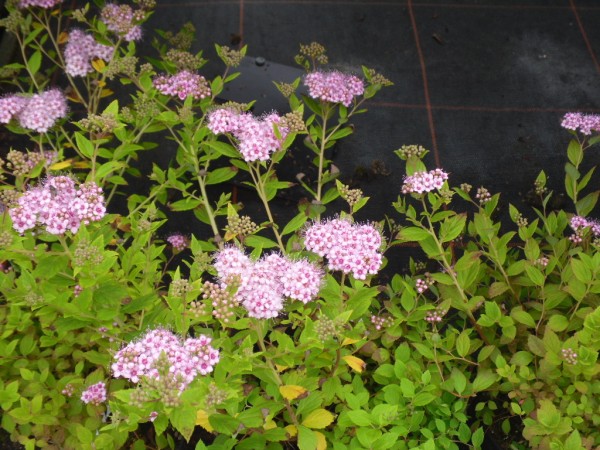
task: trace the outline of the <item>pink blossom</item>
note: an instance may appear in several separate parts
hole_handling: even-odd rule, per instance
[[[69,34],[69,39],[64,51],[66,66],[65,72],[72,76],[84,76],[94,70],[91,64],[92,59],[99,58],[108,61],[111,59],[113,51],[112,47],[100,44],[96,42],[93,36],[89,35],[78,29],[74,29]]]
[[[189,242],[188,238],[181,234],[173,234],[167,238],[167,242],[173,247],[173,250],[179,252],[184,250],[188,247],[189,243]]]
[[[33,6],[42,8],[47,9],[52,8],[62,2],[62,0],[19,0],[19,8],[25,8]]]
[[[197,338],[189,338],[182,342],[180,338],[171,332],[164,329],[156,329],[146,333],[140,340],[131,342],[116,354],[111,367],[115,378],[125,378],[135,383],[139,382],[142,377],[146,377],[158,379],[160,375],[157,366],[157,361],[163,353],[170,364],[169,373],[178,383],[178,387],[181,392],[199,375],[205,375],[211,372],[219,360],[219,351],[211,347],[211,338],[201,335]]]
[[[341,73],[337,71],[331,72],[315,72],[308,74],[305,78],[305,84],[308,88],[310,97],[334,103],[341,103],[346,107],[350,105],[354,97],[364,93],[364,83],[358,77]]]
[[[281,139],[276,136],[274,130],[274,126],[280,123],[281,117],[274,113],[265,116],[259,119],[254,117],[249,113],[240,113],[226,109],[217,109],[209,113],[208,122],[208,127],[214,134],[228,133],[232,133],[239,142],[238,148],[243,157],[246,162],[261,161],[266,161],[270,158],[271,154],[281,149],[282,141],[287,136],[288,130],[283,127],[279,128]]]
[[[38,94],[34,94],[30,96],[17,94],[5,97],[0,100],[0,123],[7,123],[16,118],[21,126],[42,133],[47,132],[59,118],[65,117],[67,113],[67,106],[66,99],[61,91],[57,89],[52,89]]]
[[[373,225],[358,225],[342,219],[335,219],[328,221],[315,223],[305,232],[305,244],[306,248],[328,259],[328,269],[333,270],[339,270],[347,274],[352,273],[354,278],[364,280],[370,274],[377,274],[382,262],[382,256],[379,250],[383,241],[380,233]]]
[[[92,221],[99,221],[106,213],[102,191],[94,182],[84,183],[77,189],[73,180],[66,176],[48,177],[43,184],[28,191],[17,200],[17,206],[9,209],[9,214],[13,222],[13,228],[21,233],[37,226],[45,227],[48,233],[59,235],[69,231],[76,233],[82,223],[87,224]]]
[[[90,403],[94,405],[98,405],[105,402],[107,398],[107,394],[106,387],[104,382],[99,382],[90,386],[82,392],[81,399],[86,405]]]
[[[424,171],[416,172],[413,175],[405,177],[402,189],[402,194],[415,193],[421,194],[419,193],[429,192],[443,187],[444,181],[448,179],[448,174],[440,169],[435,169],[428,172]]]
[[[563,128],[575,131],[578,129],[582,134],[586,135],[590,135],[593,131],[600,132],[600,115],[586,115],[578,112],[576,113],[567,113],[563,118],[561,124]]]
[[[176,96],[183,101],[189,95],[196,99],[203,99],[211,96],[211,90],[206,80],[203,76],[184,70],[174,75],[169,76],[163,75],[154,78],[153,83],[157,90],[163,94],[172,96]]]
[[[143,20],[143,14],[139,11],[135,11],[128,5],[107,4],[101,11],[101,19],[106,25],[107,29],[121,37],[127,41],[137,41],[141,39],[142,35],[142,30],[140,26],[135,23]]]
[[[261,318],[276,318],[283,308],[285,297],[298,300],[306,303],[314,299],[318,294],[322,282],[323,272],[315,265],[307,261],[291,261],[282,255],[275,253],[270,254],[257,261],[252,261],[240,250],[234,247],[228,247],[216,254],[214,265],[224,286],[232,276],[236,276],[239,281],[239,286],[236,295],[237,299],[247,311],[250,317]]]

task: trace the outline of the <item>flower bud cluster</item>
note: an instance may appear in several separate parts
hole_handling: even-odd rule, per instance
[[[333,103],[340,103],[347,107],[352,103],[354,97],[364,94],[364,84],[361,79],[353,75],[349,75],[336,71],[331,72],[313,72],[305,76],[304,83],[308,88],[310,97],[320,100]]]
[[[228,222],[226,229],[227,232],[234,236],[247,236],[255,233],[258,229],[257,224],[253,222],[249,216],[232,216],[227,218]]]
[[[238,67],[242,60],[244,55],[240,51],[232,49],[226,46],[220,46],[219,50],[219,54],[221,58],[227,67]]]
[[[401,159],[406,160],[411,157],[423,158],[428,152],[425,148],[419,145],[404,145],[395,152],[399,155]]]
[[[428,172],[424,171],[416,172],[413,175],[405,177],[401,192],[405,194],[415,193],[419,194],[432,191],[435,189],[441,189],[444,183],[448,178],[448,174],[441,169],[435,169]]]
[[[194,71],[201,67],[204,64],[205,60],[198,56],[186,51],[177,49],[171,49],[167,51],[165,56],[165,60],[173,64],[180,70]]]
[[[394,84],[391,81],[381,74],[376,72],[374,69],[367,69],[369,82],[373,84],[377,84],[383,86],[391,86]]]
[[[444,317],[447,312],[447,310],[439,309],[441,308],[436,308],[436,309],[432,311],[428,311],[425,318],[426,321],[433,324],[441,322],[443,317]]]
[[[239,287],[239,277],[231,277],[226,281],[228,282],[214,283],[206,281],[203,286],[203,299],[209,299],[212,305],[212,314],[215,318],[227,323],[235,318],[235,309],[239,304],[239,303],[236,293]]]
[[[324,342],[336,337],[338,333],[338,328],[335,322],[331,319],[323,315],[315,323],[315,331],[320,340]]]
[[[536,260],[534,264],[538,265],[542,267],[546,267],[547,266],[549,262],[549,258],[545,256],[542,256]]]
[[[328,59],[326,55],[326,50],[324,46],[316,42],[313,42],[309,44],[300,44],[300,54],[299,56],[311,58],[312,59],[323,65],[328,63]]]
[[[575,131],[579,129],[580,132],[585,135],[590,135],[593,131],[600,132],[600,115],[587,115],[580,113],[567,113],[563,118],[561,125],[563,128]]]
[[[170,295],[177,298],[183,298],[187,293],[191,291],[191,286],[188,279],[183,278],[179,279],[172,280],[172,281],[169,287],[170,289]]]
[[[208,392],[205,398],[206,406],[209,408],[211,408],[219,405],[226,401],[228,397],[227,391],[221,389],[213,383],[211,383],[208,388]]]
[[[111,367],[115,378],[125,378],[137,384],[142,378],[158,380],[164,371],[157,362],[162,357],[168,366],[168,378],[175,383],[180,393],[199,375],[205,375],[211,372],[219,360],[219,351],[211,347],[211,338],[201,335],[197,338],[189,338],[183,341],[171,332],[164,329],[156,329],[146,333],[141,339],[130,343],[119,351],[115,356]]]
[[[42,133],[46,132],[54,125],[57,120],[66,116],[67,112],[67,104],[66,99],[61,91],[57,89],[51,89],[40,94],[34,94],[30,96],[16,94],[7,96],[0,99],[0,123],[8,123],[15,118],[22,127]]]
[[[45,167],[48,167],[57,161],[58,156],[57,152],[53,151],[33,152],[21,152],[14,150],[10,150],[6,156],[6,169],[10,170],[14,176],[21,176],[29,174],[37,165],[43,162]]]
[[[105,402],[107,398],[106,386],[104,382],[99,382],[90,386],[82,392],[81,399],[85,404],[89,404],[98,405]]]
[[[103,255],[101,251],[96,247],[91,245],[88,241],[82,239],[77,245],[73,253],[73,264],[78,267],[82,267],[86,265],[92,266],[96,266],[102,263],[103,259]]]
[[[363,225],[353,224],[346,220],[340,219],[335,219],[327,221],[317,222],[305,231],[305,244],[306,248],[328,259],[328,268],[335,271],[339,270],[347,274],[352,273],[355,279],[365,280],[368,274],[377,274],[382,262],[382,256],[379,250],[382,244],[381,232],[372,225],[368,224]]]
[[[476,194],[475,198],[479,200],[479,204],[483,206],[484,204],[488,203],[491,199],[491,195],[489,191],[485,188],[483,187],[479,187]]]
[[[114,50],[112,47],[97,43],[93,36],[78,29],[74,29],[69,33],[69,37],[64,52],[66,66],[65,70],[68,75],[75,76],[84,76],[94,71],[94,69],[91,64],[92,59],[98,58],[108,62],[111,58]]]
[[[370,320],[373,325],[374,325],[376,330],[380,331],[385,328],[391,326],[393,323],[393,318],[388,315],[379,316],[375,315],[372,315]]]
[[[137,57],[131,55],[122,56],[116,57],[110,60],[103,73],[107,78],[112,80],[119,74],[123,74],[129,77],[134,77],[136,73],[136,68],[139,61]],[[140,74],[145,72],[145,66],[143,63],[140,67]]]
[[[265,161],[269,159],[271,154],[281,149],[282,143],[288,133],[288,129],[280,125],[282,118],[275,113],[269,114],[261,118],[256,118],[249,113],[240,112],[230,108],[218,108],[209,113],[208,122],[208,127],[214,134],[231,133],[239,142],[238,148],[246,162],[261,161]],[[278,126],[278,129],[281,139],[277,137],[274,131],[274,126]]]
[[[142,35],[142,30],[138,23],[144,19],[145,13],[140,10],[135,11],[128,5],[123,4],[119,5],[113,3],[109,3],[101,10],[101,19],[105,24],[108,30],[127,41],[137,41],[141,39]]]
[[[61,394],[67,397],[71,397],[74,394],[75,390],[75,386],[69,383],[62,389]]]
[[[187,70],[183,70],[174,75],[162,75],[154,78],[153,83],[156,89],[163,94],[172,96],[176,96],[181,100],[185,100],[187,96],[191,95],[194,99],[203,99],[211,96],[211,90],[208,83],[204,77],[200,75]]]
[[[7,189],[3,190],[0,190],[0,211],[4,207],[12,207],[18,204],[18,199],[20,195],[18,191],[14,189]]]
[[[320,290],[323,274],[320,268],[306,260],[292,261],[278,254],[270,254],[257,261],[253,261],[238,248],[231,246],[216,253],[214,265],[223,284],[227,285],[231,277],[239,277],[239,287],[236,294],[238,300],[247,311],[250,317],[261,318],[275,318],[283,308],[284,296],[307,303],[315,298]]]
[[[349,186],[342,184],[339,190],[340,194],[344,200],[348,203],[351,208],[362,199],[363,195],[363,191],[360,189],[350,189]]]
[[[77,122],[81,127],[90,132],[98,134],[101,133],[110,133],[119,126],[118,122],[112,114],[108,113],[102,113],[101,115],[89,114],[87,118],[82,119]]]
[[[416,286],[417,292],[421,294],[427,290],[434,284],[434,281],[427,273],[425,279],[420,278],[416,280]]]
[[[562,349],[561,353],[566,362],[573,365],[577,364],[578,360],[578,354],[571,348],[565,348],[567,349]]]
[[[68,230],[75,234],[82,223],[87,224],[92,221],[99,221],[106,213],[102,191],[95,183],[89,182],[82,184],[77,188],[73,179],[67,176],[48,177],[42,185],[28,191],[18,199],[17,205],[9,209],[9,213],[12,220],[14,229],[21,233],[37,226],[43,226],[47,232],[57,235],[63,234]]]

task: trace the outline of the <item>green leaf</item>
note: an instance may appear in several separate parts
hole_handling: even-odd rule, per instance
[[[525,270],[529,278],[535,285],[539,286],[543,286],[545,282],[545,277],[543,273],[536,267],[532,265],[528,264],[526,265],[525,266]]]
[[[600,191],[595,191],[590,193],[581,199],[576,201],[575,208],[577,210],[577,214],[584,217],[591,213],[594,208],[598,202],[598,195],[600,195]]]
[[[214,170],[210,171],[206,177],[206,182],[205,180],[206,185],[211,185],[223,183],[235,177],[238,171],[236,167],[221,167],[223,168],[218,168]]]
[[[353,133],[353,127],[345,127],[338,130],[331,136],[329,140],[337,140],[341,138],[345,137]]]
[[[28,60],[27,64],[32,75],[35,75],[39,70],[41,66],[42,56],[40,50],[36,50],[30,57]]]
[[[448,218],[441,224],[440,229],[440,240],[442,243],[451,241],[458,237],[464,228],[466,223],[466,214],[461,214],[456,216]]]
[[[477,449],[481,448],[482,443],[483,445],[484,435],[483,428],[478,428],[472,435],[472,442],[473,446]]]
[[[437,397],[434,395],[430,393],[426,392],[419,392],[415,397],[412,402],[414,406],[424,406],[434,401]]]
[[[531,315],[527,312],[517,308],[514,308],[511,312],[511,317],[517,322],[526,325],[527,327],[534,328],[537,326],[534,320]]]
[[[80,153],[87,158],[92,159],[94,152],[94,147],[93,143],[79,132],[75,132],[75,138],[77,147]]]
[[[351,422],[358,426],[364,427],[371,426],[372,422],[371,417],[369,413],[363,410],[357,410],[353,411],[347,411],[348,418],[352,421]]]
[[[318,441],[317,440],[317,436],[315,432],[304,426],[298,425],[297,429],[298,433],[298,446],[300,450],[316,450]]]
[[[397,239],[403,242],[417,242],[422,241],[430,237],[429,232],[417,227],[405,227],[407,228],[402,228],[398,234]]]
[[[560,315],[553,315],[548,322],[548,327],[552,330],[556,332],[560,332],[566,330],[569,324],[569,320],[564,316]]]
[[[528,347],[531,352],[536,355],[541,357],[545,357],[546,351],[543,341],[539,338],[533,335],[529,335],[528,338]]]
[[[225,414],[213,414],[209,416],[209,423],[217,432],[225,434],[231,435],[239,428],[240,422],[235,418]],[[196,412],[194,412],[194,424],[196,417]]]
[[[283,229],[281,233],[282,236],[292,233],[297,230],[301,228],[306,222],[308,218],[304,212],[300,212],[300,213],[290,220]]]
[[[484,369],[479,371],[472,384],[473,392],[479,392],[483,391],[487,389],[495,383],[498,377],[495,373],[488,369]]]
[[[470,339],[467,331],[463,330],[458,337],[456,341],[456,346],[457,352],[461,357],[465,357],[469,353],[470,347]]]
[[[234,147],[226,142],[216,141],[210,141],[205,144],[212,149],[216,151],[223,156],[234,158],[239,158],[240,154],[238,150]]]
[[[454,368],[452,371],[451,379],[454,383],[454,387],[456,391],[458,394],[462,394],[465,390],[467,385],[467,380],[465,376],[462,371],[457,369],[458,368]]]
[[[592,281],[592,271],[588,268],[584,262],[575,258],[571,258],[571,267],[576,278],[580,281],[584,283],[588,283]]]

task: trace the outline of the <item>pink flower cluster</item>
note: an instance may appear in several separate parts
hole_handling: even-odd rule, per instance
[[[402,189],[402,194],[416,193],[420,194],[421,193],[433,191],[435,189],[440,189],[448,178],[448,174],[441,169],[435,169],[428,172],[425,171],[417,172],[410,176],[405,177]]]
[[[90,35],[78,29],[74,29],[69,34],[68,42],[64,51],[66,66],[66,73],[72,76],[84,76],[93,71],[91,61],[95,58],[99,58],[108,61],[111,59],[113,51],[112,47],[100,44]]]
[[[581,133],[586,135],[590,135],[592,131],[600,132],[600,115],[587,115],[580,113],[567,113],[563,118],[561,124],[563,128],[575,131],[578,129]]]
[[[22,127],[42,133],[47,132],[59,118],[65,117],[67,113],[67,105],[66,98],[60,90],[56,89],[52,89],[36,95],[28,96],[17,94],[11,95],[0,99],[0,123],[8,123],[13,119],[17,119]]]
[[[108,30],[118,35],[127,41],[137,41],[141,39],[142,35],[142,28],[135,23],[143,20],[144,16],[143,11],[135,11],[128,5],[107,4],[101,11],[101,19],[106,25]]]
[[[102,191],[95,183],[89,182],[82,184],[77,188],[73,179],[67,176],[57,176],[48,178],[43,184],[28,191],[18,199],[17,206],[10,208],[9,213],[12,220],[14,229],[21,233],[38,225],[44,226],[47,232],[57,235],[63,234],[68,230],[73,233],[77,232],[81,224],[87,224],[91,221],[98,221],[106,214],[105,203]]]
[[[189,243],[189,241],[187,237],[181,234],[174,234],[168,237],[167,238],[167,242],[172,246],[174,251],[180,252],[184,250],[188,247]]]
[[[62,2],[62,0],[22,0],[18,3],[20,8],[25,8],[33,6],[36,7],[40,7],[46,9],[52,8],[58,4]]]
[[[216,254],[214,266],[217,270],[219,278],[225,283],[234,277],[239,279],[239,287],[236,296],[241,304],[245,307],[250,317],[259,318],[275,318],[283,308],[284,296],[307,303],[317,296],[321,286],[323,274],[320,268],[306,260],[292,261],[280,255],[274,253],[264,257],[257,261],[253,261],[241,250],[236,247],[227,247]]]
[[[310,97],[333,103],[341,103],[346,107],[350,105],[355,97],[364,94],[364,84],[362,80],[355,76],[346,74],[336,71],[330,72],[314,72],[306,75],[304,82],[308,88]]]
[[[163,94],[172,96],[176,96],[183,101],[189,95],[196,99],[203,99],[211,96],[211,90],[205,78],[199,74],[193,73],[187,70],[184,70],[174,75],[169,76],[163,75],[154,78],[153,83],[156,89]]]
[[[382,243],[381,233],[372,225],[367,224],[363,225],[353,224],[346,220],[340,219],[333,220],[314,223],[305,233],[305,244],[306,248],[328,259],[328,269],[333,270],[340,270],[347,274],[352,273],[354,278],[364,280],[368,274],[377,274],[382,262],[382,256],[379,251]]]
[[[137,384],[144,377],[159,379],[160,374],[157,362],[163,353],[169,362],[169,374],[178,384],[179,390],[183,391],[198,375],[206,375],[213,371],[214,366],[219,362],[219,351],[211,347],[211,338],[201,335],[197,338],[189,338],[184,341],[168,330],[158,328],[147,332],[140,340],[132,342],[117,352],[111,367],[115,378],[125,378]]]
[[[85,404],[89,404],[98,405],[105,402],[107,398],[107,394],[106,387],[104,382],[99,382],[90,386],[82,392],[81,399]]]
[[[281,117],[274,113],[267,115],[260,119],[253,116],[249,113],[239,112],[225,108],[213,110],[209,115],[208,120],[208,127],[214,134],[228,133],[232,133],[239,142],[239,150],[246,162],[260,161],[264,161],[268,160],[271,154],[279,150],[288,132],[285,127],[280,127],[279,132],[281,136],[281,140],[276,137],[274,130],[274,125],[281,123]]]
[[[600,222],[580,216],[573,216],[570,221],[570,226],[576,232],[568,238],[573,242],[577,244],[582,242],[586,230],[590,229],[594,237],[600,237]]]

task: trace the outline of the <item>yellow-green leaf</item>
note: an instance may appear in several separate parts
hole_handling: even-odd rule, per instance
[[[323,450],[327,449],[327,442],[325,437],[322,433],[318,432],[315,431],[315,432],[317,439],[317,450]]]
[[[211,432],[215,429],[211,426],[208,416],[209,417],[207,412],[203,410],[198,410],[196,416],[196,420],[195,424],[200,426],[207,430],[207,431]]]
[[[347,355],[342,358],[352,369],[359,373],[362,373],[366,366],[366,363],[361,359],[352,355]]]
[[[326,409],[321,408],[313,411],[303,420],[302,424],[308,428],[315,429],[321,429],[326,427],[332,423],[334,419],[334,415]]]
[[[105,62],[101,59],[93,59],[91,63],[92,66],[96,71],[101,72],[106,66]]]
[[[68,159],[54,164],[49,167],[50,170],[56,171],[65,169],[71,166],[73,161],[73,159]]]
[[[290,437],[290,438],[295,437],[297,434],[297,429],[295,425],[288,425],[284,428]]]
[[[308,391],[303,387],[298,385],[286,385],[278,387],[282,396],[287,400],[293,400],[299,397]]]

